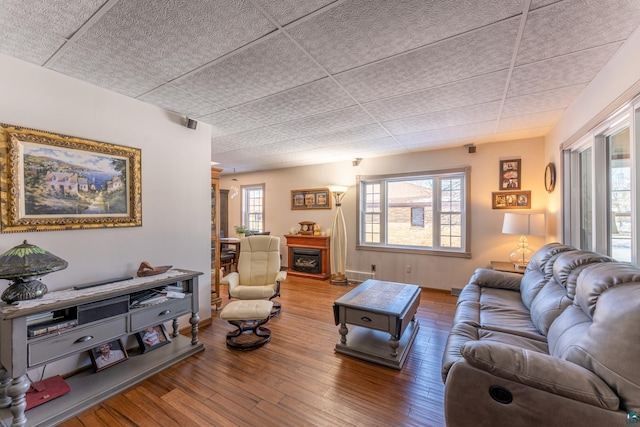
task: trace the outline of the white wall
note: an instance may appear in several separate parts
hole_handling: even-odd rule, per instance
[[[144,103],[0,54],[0,122],[142,149],[142,227],[0,234],[0,254],[26,240],[68,261],[69,267],[65,270],[47,275],[42,279],[51,290],[67,288],[77,284],[135,274],[141,261],[147,261],[152,265],[166,265],[204,272],[200,279],[200,319],[210,318],[210,128],[201,122],[195,132],[183,126],[180,117]],[[181,319],[182,327],[189,322]]]
[[[372,263],[377,265],[377,279],[414,283],[424,287],[444,289],[461,288],[468,280],[475,268],[488,266],[491,260],[508,260],[508,254],[516,245],[519,236],[501,235],[502,222],[505,211],[491,209],[491,193],[498,190],[500,160],[522,158],[522,190],[532,190],[532,210],[545,211],[547,194],[544,189],[544,141],[540,138],[534,139],[478,145],[476,154],[469,154],[465,148],[438,150],[396,156],[364,159],[359,166],[353,167],[350,161],[330,164],[230,175],[222,174],[221,189],[229,189],[233,184],[239,188],[243,185],[266,183],[265,210],[266,230],[281,237],[281,252],[287,254],[284,236],[293,227],[298,228],[298,221],[313,221],[321,225],[322,229],[330,228],[335,210],[291,210],[290,190],[323,187],[330,184],[351,185],[342,203],[348,232],[348,246],[347,269],[368,272]],[[472,167],[471,177],[472,259],[355,250],[356,198],[355,184],[357,175],[374,175],[443,169],[468,165]],[[229,200],[229,232],[233,235],[233,226],[241,222],[240,195]],[[532,249],[544,244],[544,237],[531,237],[530,242]],[[410,274],[405,273],[405,265],[413,266]],[[288,259],[283,255],[284,265]]]
[[[545,142],[545,156],[548,162],[554,162],[558,170],[558,180],[556,188],[549,199],[548,211],[551,227],[549,228],[550,238],[560,241],[562,236],[562,220],[561,215],[562,201],[561,146],[568,141],[584,135],[602,119],[592,120],[604,115],[603,112],[611,112],[630,100],[640,92],[640,28],[638,28],[622,47],[591,82],[585,90],[575,101],[547,136]]]

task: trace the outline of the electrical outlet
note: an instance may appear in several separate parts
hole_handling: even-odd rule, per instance
[[[375,264],[371,264],[371,272],[374,273],[376,272],[376,266]]]
[[[405,270],[407,274],[411,273],[412,268],[411,265],[407,265],[406,268],[406,270]]]

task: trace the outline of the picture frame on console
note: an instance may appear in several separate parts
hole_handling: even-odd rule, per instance
[[[135,334],[139,345],[141,353],[146,353],[164,345],[169,344],[171,340],[163,323],[155,326],[146,328],[146,329]]]
[[[141,150],[134,148],[0,123],[0,198],[4,201],[0,213],[0,231],[4,233],[114,227],[142,226],[141,203]]]
[[[121,340],[120,339],[101,344],[93,348],[89,351],[91,359],[95,372],[99,372],[128,359],[129,357],[125,348]]]

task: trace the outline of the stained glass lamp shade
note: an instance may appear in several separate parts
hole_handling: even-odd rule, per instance
[[[0,278],[14,281],[2,294],[1,299],[8,303],[12,303],[16,301],[32,299],[42,297],[47,291],[47,286],[38,279],[46,274],[67,268],[68,262],[37,246],[30,244],[25,240],[22,244],[14,247],[0,256]]]

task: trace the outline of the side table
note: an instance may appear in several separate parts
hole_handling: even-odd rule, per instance
[[[524,274],[525,270],[525,268],[523,268],[515,267],[513,263],[512,262],[496,261],[491,261],[491,264],[494,270],[513,273]]]

